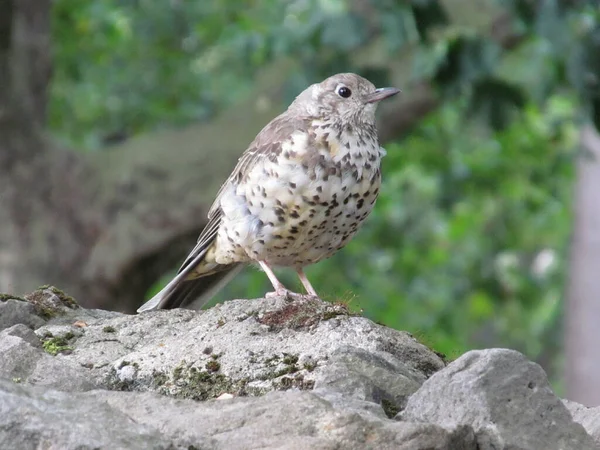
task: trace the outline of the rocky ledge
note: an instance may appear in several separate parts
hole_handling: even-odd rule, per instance
[[[152,312],[134,316],[80,308],[71,298],[48,285],[23,298],[0,295],[0,448],[37,449],[125,448],[130,449],[476,449],[547,449],[583,450],[600,448],[600,408],[588,408],[555,397],[541,368],[516,351],[501,349],[472,351],[449,363],[408,334],[384,327],[350,313],[345,306],[317,301],[287,302],[282,299],[233,300],[203,312],[180,310]]]

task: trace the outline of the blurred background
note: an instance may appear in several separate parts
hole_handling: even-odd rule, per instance
[[[355,71],[380,86],[397,86],[404,92],[379,107],[379,134],[388,154],[383,163],[383,187],[376,208],[358,236],[340,253],[306,271],[325,300],[344,302],[377,322],[409,332],[451,360],[472,348],[507,347],[521,351],[544,367],[559,394],[586,404],[600,405],[600,304],[600,168],[594,156],[600,155],[600,10],[597,1],[385,0],[262,0],[163,1],[143,0],[21,0],[4,2],[0,14],[0,248],[0,291],[22,294],[48,282],[74,295],[83,306],[132,312],[171,278],[198,236],[215,193],[253,137],[306,87],[336,72]],[[265,275],[249,268],[214,300],[260,297],[271,288]],[[301,289],[293,273],[281,271],[282,280],[291,288]]]

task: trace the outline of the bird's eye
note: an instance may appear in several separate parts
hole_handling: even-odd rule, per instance
[[[344,98],[346,98],[350,97],[352,93],[350,89],[348,87],[344,86],[340,86],[336,89],[336,93],[340,96]]]

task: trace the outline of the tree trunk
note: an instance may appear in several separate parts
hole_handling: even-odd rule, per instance
[[[589,406],[600,406],[600,351],[598,345],[600,341],[600,218],[600,135],[591,125],[583,128],[581,135],[581,143],[585,153],[580,160],[577,169],[577,178],[575,194],[575,219],[572,242],[569,281],[568,300],[566,306],[565,341],[566,353],[566,394],[567,398]]]

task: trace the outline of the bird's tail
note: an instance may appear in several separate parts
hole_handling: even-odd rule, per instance
[[[199,309],[205,304],[241,270],[243,266],[239,264],[224,265],[210,264],[210,271],[204,275],[199,273],[198,268],[205,264],[205,256],[210,248],[205,248],[185,263],[176,276],[159,292],[151,299],[140,307],[137,311],[138,313],[151,310],[180,308]]]

